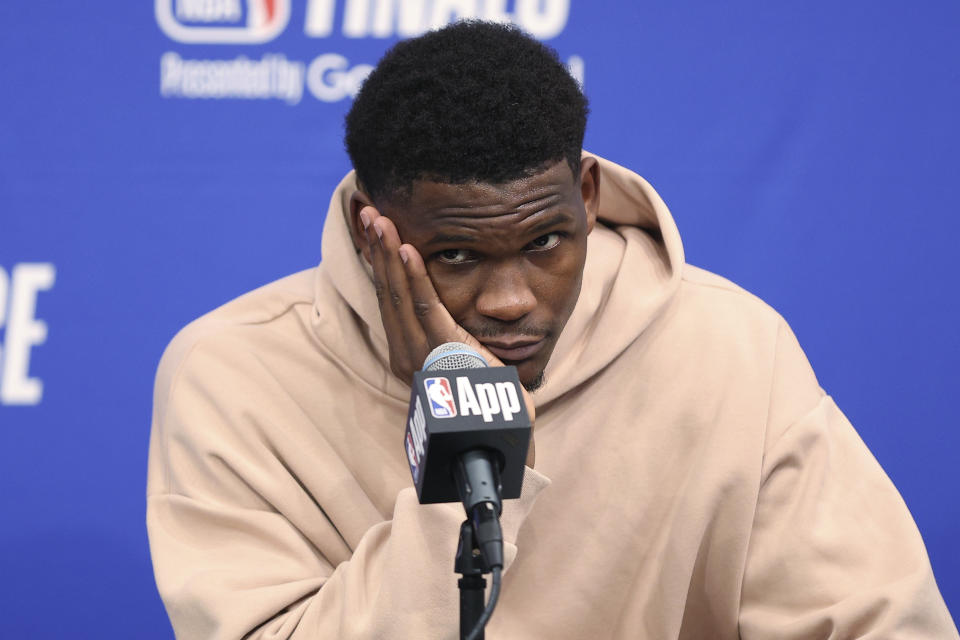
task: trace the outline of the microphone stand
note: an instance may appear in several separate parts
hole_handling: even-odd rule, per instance
[[[471,523],[468,518],[461,525],[459,542],[455,562],[455,572],[463,575],[458,580],[458,584],[460,599],[460,640],[464,640],[474,627],[485,609],[484,598],[484,591],[487,583],[482,574],[489,572],[481,552],[476,543]],[[484,640],[484,631],[481,631],[476,640]]]
[[[454,470],[454,478],[468,518],[462,523],[454,570],[463,576],[457,581],[460,592],[460,620],[461,640],[484,640],[484,627],[491,615],[499,594],[502,567],[504,566],[502,529],[499,521],[502,486],[499,475],[499,465],[493,453],[482,449],[473,449],[459,455]],[[482,574],[493,572],[493,584],[489,603],[484,603],[486,581]],[[476,628],[477,634],[470,635]]]

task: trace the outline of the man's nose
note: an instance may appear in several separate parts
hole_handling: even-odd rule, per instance
[[[526,274],[523,268],[518,265],[504,264],[495,264],[485,278],[476,302],[477,310],[480,314],[505,322],[510,322],[520,319],[534,309],[536,305],[536,298],[528,283]]]

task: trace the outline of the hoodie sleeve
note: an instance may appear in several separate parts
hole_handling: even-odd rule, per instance
[[[383,518],[347,464],[313,424],[310,446],[286,438],[283,431],[301,419],[305,430],[310,419],[263,375],[244,382],[257,367],[256,358],[195,347],[178,364],[175,352],[166,355],[158,373],[149,462],[147,522],[156,581],[178,639],[288,638],[292,639],[455,638],[458,632],[458,597],[453,562],[459,526],[464,517],[460,505],[419,505],[413,487],[399,491],[389,518]],[[503,521],[507,567],[516,555],[516,534],[537,493],[550,481],[529,469],[520,500],[505,502]],[[309,480],[298,471],[309,468]]]
[[[959,637],[935,582],[922,539],[900,495],[841,411],[819,388],[804,355],[788,327],[781,326],[771,396],[768,440],[762,465],[760,492],[744,575],[740,617],[741,636],[746,640],[831,638],[942,639]]]

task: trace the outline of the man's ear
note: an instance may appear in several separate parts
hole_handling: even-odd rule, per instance
[[[358,189],[353,192],[350,197],[348,218],[348,222],[351,238],[357,253],[362,252],[368,263],[372,264],[366,233],[359,215],[361,210],[365,207],[374,206],[371,198],[362,191]]]
[[[581,194],[587,217],[587,230],[588,234],[592,231],[597,219],[599,208],[599,190],[601,178],[600,166],[596,158],[591,156],[584,156],[581,160],[580,183]]]

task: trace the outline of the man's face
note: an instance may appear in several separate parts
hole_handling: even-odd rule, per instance
[[[507,365],[516,365],[521,382],[530,390],[540,385],[545,367],[579,296],[586,253],[587,237],[594,223],[597,201],[598,171],[595,159],[585,158],[580,176],[574,176],[564,159],[533,176],[498,185],[482,183],[450,184],[427,181],[415,181],[409,198],[401,204],[378,203],[379,212],[393,221],[403,242],[413,245],[423,258],[429,274],[442,303],[458,323]]]

